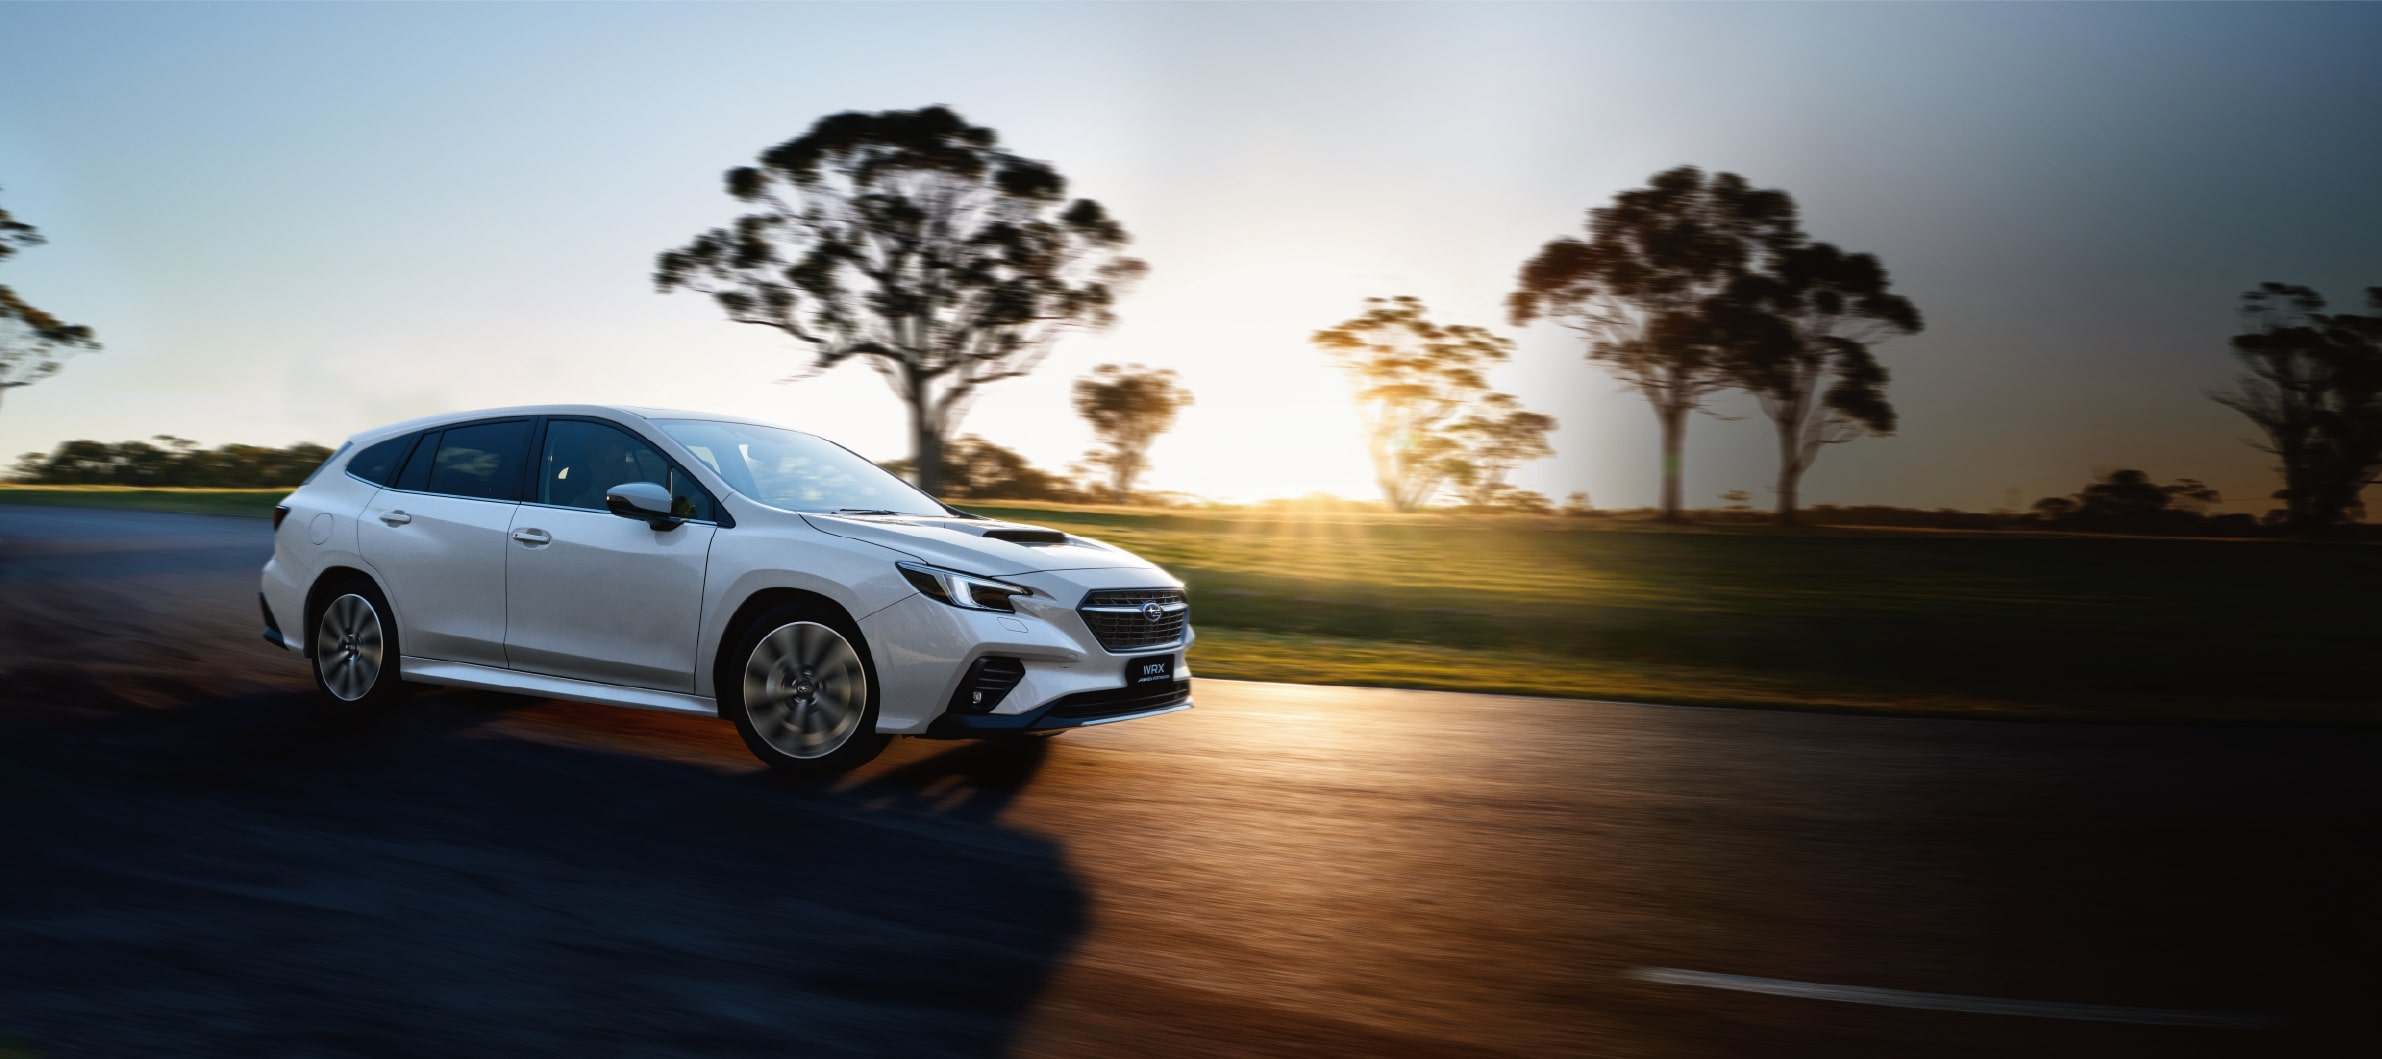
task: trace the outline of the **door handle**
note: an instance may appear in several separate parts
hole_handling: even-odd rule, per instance
[[[392,526],[410,523],[412,517],[401,510],[394,510],[378,515],[379,519],[385,523]]]
[[[512,532],[511,537],[515,540],[534,547],[550,543],[551,535],[545,531],[537,529],[520,529]]]

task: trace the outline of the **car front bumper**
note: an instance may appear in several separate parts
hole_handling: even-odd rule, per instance
[[[1170,681],[1168,687],[1157,689],[1124,687],[1075,693],[1015,714],[973,713],[956,710],[945,712],[918,734],[928,738],[982,738],[1009,734],[1042,733],[1144,718],[1190,709],[1193,705],[1189,679]]]
[[[1037,588],[1037,598],[1018,601],[1017,613],[961,610],[915,594],[858,620],[877,660],[876,675],[882,687],[879,731],[891,734],[960,738],[1015,732],[1061,729],[1157,715],[1188,707],[1189,651],[1195,633],[1187,626],[1180,643],[1122,652],[1105,650],[1073,607],[1089,589],[1165,582],[1163,572],[1148,569],[1034,574],[1005,578]],[[964,709],[961,699],[976,660],[990,657],[1016,659],[1023,673],[990,710]],[[1133,690],[1129,665],[1161,656],[1172,658],[1168,691]]]

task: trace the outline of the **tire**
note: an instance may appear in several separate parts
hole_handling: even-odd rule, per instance
[[[307,649],[318,688],[344,708],[375,709],[393,704],[404,697],[406,689],[399,676],[400,647],[396,625],[384,595],[369,580],[353,579],[335,584],[323,592],[320,605],[309,615]]]
[[[880,691],[866,642],[850,619],[838,609],[826,605],[793,603],[771,608],[748,625],[722,668],[718,694],[722,710],[734,723],[751,753],[773,769],[788,775],[817,776],[843,772],[874,759],[891,739],[877,730]]]

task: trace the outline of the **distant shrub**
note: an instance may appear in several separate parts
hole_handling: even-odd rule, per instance
[[[43,485],[105,485],[162,488],[294,488],[334,452],[320,444],[300,443],[278,448],[233,443],[206,450],[190,440],[161,434],[149,442],[135,441],[115,443],[81,440],[62,442],[50,454],[29,453],[21,457],[8,476],[14,482]]]

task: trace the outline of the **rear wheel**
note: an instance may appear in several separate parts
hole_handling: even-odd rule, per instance
[[[404,690],[397,673],[398,635],[385,598],[371,583],[355,579],[330,588],[313,618],[309,652],[318,687],[338,702],[356,707],[383,706],[402,696]]]
[[[773,608],[754,622],[741,638],[719,692],[724,709],[755,756],[773,768],[790,774],[817,775],[844,771],[871,760],[881,752],[890,738],[877,732],[878,694],[863,638],[845,615],[821,605],[788,604]]]

